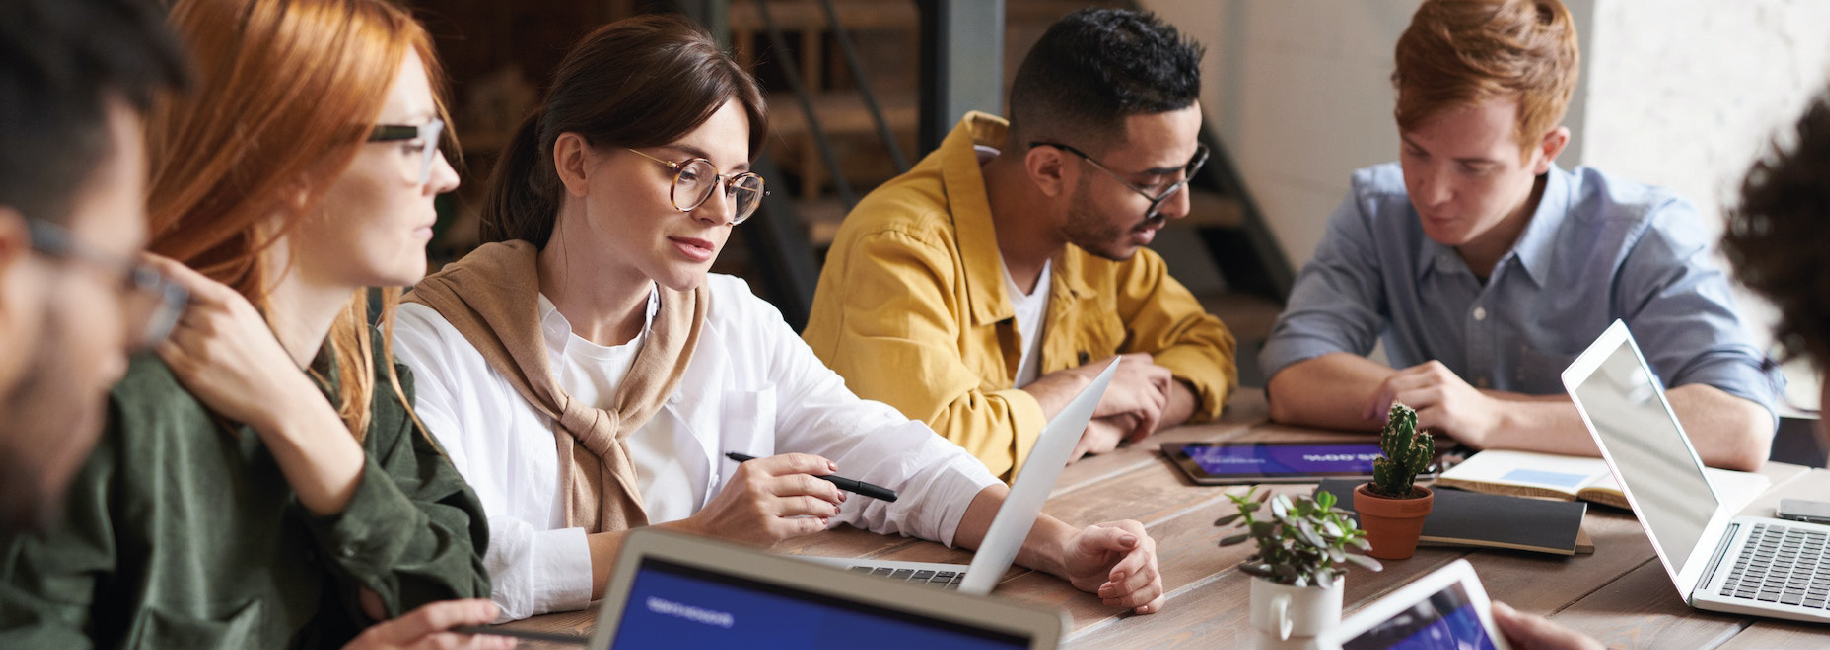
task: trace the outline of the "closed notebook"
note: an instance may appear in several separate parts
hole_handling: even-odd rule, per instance
[[[1606,463],[1600,458],[1562,455],[1512,450],[1482,450],[1437,477],[1436,485],[1494,494],[1556,499],[1571,501],[1579,499],[1626,510],[1631,510]],[[1720,502],[1735,512],[1770,487],[1771,479],[1761,474],[1706,467],[1705,472]]]
[[[1582,532],[1581,525],[1587,507],[1585,503],[1553,501],[1437,489],[1431,513],[1426,518],[1419,543],[1429,545],[1452,545],[1500,548],[1565,555],[1594,552],[1593,546]],[[1338,479],[1321,481],[1317,490],[1334,493],[1343,509],[1352,510],[1354,489],[1362,482]]]

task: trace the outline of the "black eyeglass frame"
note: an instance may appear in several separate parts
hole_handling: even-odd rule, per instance
[[[181,316],[189,298],[188,290],[150,264],[100,250],[82,241],[67,229],[42,219],[27,217],[29,243],[34,251],[55,259],[76,261],[121,274],[125,288],[150,296],[155,301],[137,340],[133,342],[135,350],[150,349],[166,339]]]
[[[698,208],[722,187],[728,192],[733,187],[744,190],[750,189],[735,184],[742,178],[756,178],[759,184],[757,198],[748,209],[738,211],[732,218],[731,225],[738,225],[746,221],[759,209],[764,197],[769,196],[766,179],[753,171],[747,171],[734,174],[723,174],[713,162],[703,158],[693,158],[678,162],[672,162],[657,158],[632,148],[625,148],[629,151],[674,171],[674,178],[670,188],[670,202],[677,211],[684,213],[690,212]],[[709,190],[690,205],[681,205],[675,192],[681,185],[680,177],[691,164],[701,161],[713,170],[713,180]]]
[[[1182,190],[1196,175],[1208,160],[1210,152],[1205,144],[1197,144],[1197,149],[1193,157],[1183,167],[1183,178],[1167,187],[1160,193],[1154,195],[1134,183],[1124,175],[1106,166],[1088,154],[1072,146],[1060,143],[1045,141],[1032,141],[1028,143],[1030,149],[1041,147],[1051,147],[1072,153],[1096,168],[1108,174],[1123,185],[1151,201],[1150,207],[1145,214],[1146,219],[1154,219],[1158,217],[1162,203]]]
[[[371,143],[380,143],[419,140],[423,139],[426,143],[420,167],[417,184],[423,188],[430,180],[430,175],[436,159],[442,155],[442,135],[446,127],[445,121],[438,119],[434,119],[424,124],[414,125],[383,124],[375,126],[365,141]]]

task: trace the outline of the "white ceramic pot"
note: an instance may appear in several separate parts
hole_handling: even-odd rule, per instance
[[[1255,577],[1251,581],[1250,602],[1251,624],[1258,632],[1261,647],[1305,647],[1310,645],[1310,638],[1327,628],[1339,624],[1343,607],[1343,589],[1339,578],[1333,585],[1299,587],[1281,584]]]

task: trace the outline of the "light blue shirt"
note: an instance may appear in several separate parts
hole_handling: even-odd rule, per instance
[[[1711,236],[1693,205],[1665,189],[1629,181],[1586,167],[1568,171],[1553,166],[1532,220],[1483,285],[1453,249],[1427,237],[1405,190],[1400,166],[1391,164],[1355,171],[1350,194],[1334,214],[1312,260],[1301,270],[1290,299],[1259,358],[1268,378],[1293,363],[1335,352],[1367,355],[1381,337],[1393,368],[1406,368],[1435,359],[1473,386],[1531,394],[1564,393],[1559,374],[1616,318],[1625,320],[1655,373],[1670,387],[1702,382],[1772,409],[1781,380],[1776,370],[1762,371],[1764,355],[1753,345],[1734,306],[1728,279],[1712,259]]]

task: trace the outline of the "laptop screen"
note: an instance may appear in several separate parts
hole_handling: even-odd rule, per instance
[[[873,650],[954,648],[971,649],[1021,649],[1030,647],[1030,641],[1001,630],[991,630],[854,601],[789,586],[767,583],[652,558],[644,558],[632,583],[611,648],[703,647],[708,648],[806,649],[840,647],[867,647]]]
[[[1653,544],[1659,548],[1674,573],[1686,566],[1718,505],[1702,466],[1664,399],[1659,381],[1648,369],[1630,337],[1623,336],[1593,372],[1571,390],[1607,450],[1617,472],[1616,477],[1639,510]]]

